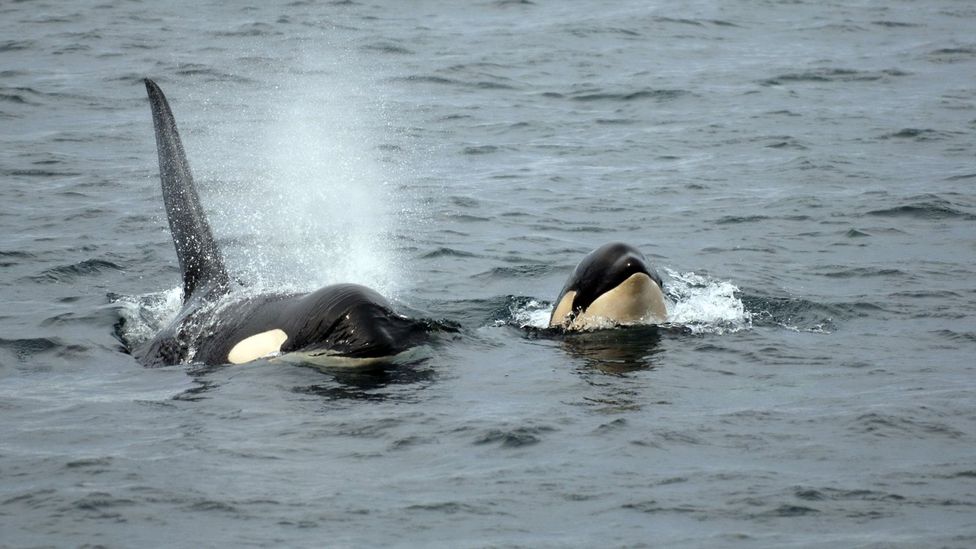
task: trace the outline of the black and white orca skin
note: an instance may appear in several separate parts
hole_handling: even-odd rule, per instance
[[[550,328],[559,328],[571,331],[588,330],[630,324],[650,324],[666,322],[667,314],[661,278],[637,249],[624,243],[615,242],[603,245],[583,258],[570,276],[559,295],[549,321]]]
[[[146,366],[174,365],[189,362],[208,364],[242,363],[282,353],[296,353],[301,361],[315,362],[317,357],[341,357],[364,363],[382,361],[425,341],[432,327],[431,322],[411,319],[396,313],[389,302],[376,292],[363,286],[352,284],[331,285],[307,294],[278,294],[233,298],[231,280],[201,205],[171,109],[162,91],[152,80],[145,80],[151,106],[158,152],[163,197],[183,279],[183,308],[172,323],[144,345],[133,349],[132,354]]]

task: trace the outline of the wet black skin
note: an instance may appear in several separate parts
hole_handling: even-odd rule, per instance
[[[433,326],[431,322],[412,319],[399,315],[381,295],[369,288],[352,284],[339,284],[325,287],[309,294],[262,295],[236,300],[224,298],[230,303],[194,303],[185,308],[177,319],[148,343],[132,352],[138,360],[149,367],[184,363],[223,364],[228,362],[228,354],[237,343],[253,335],[276,329],[283,330],[288,336],[280,352],[328,353],[353,358],[390,357],[426,341]]]
[[[634,274],[641,273],[648,275],[663,290],[663,283],[656,270],[648,266],[647,260],[639,250],[625,243],[613,242],[597,248],[582,259],[568,279],[554,303],[559,303],[567,292],[576,291],[572,306],[572,314],[576,315],[586,310],[598,297],[615,288]]]
[[[182,274],[184,305],[176,319],[146,344],[132,350],[133,355],[147,367],[187,363],[223,364],[228,362],[228,354],[235,345],[250,336],[276,329],[284,331],[288,337],[280,352],[326,353],[355,358],[389,357],[425,341],[431,329],[449,329],[429,321],[410,319],[396,313],[389,302],[378,293],[366,287],[353,284],[331,285],[307,294],[279,294],[235,297],[222,257],[202,209],[170,106],[158,86],[148,78],[145,82],[150,101],[156,136],[163,196]]]

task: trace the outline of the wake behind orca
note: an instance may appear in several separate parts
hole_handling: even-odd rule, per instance
[[[449,328],[430,321],[412,319],[397,313],[385,298],[373,290],[356,284],[331,285],[310,293],[242,296],[232,291],[234,286],[201,205],[175,121],[166,97],[154,81],[145,79],[155,130],[163,198],[183,280],[183,307],[174,320],[151,340],[130,351],[144,365],[152,367],[192,362],[210,365],[247,362],[264,357],[288,353],[302,362],[314,362],[323,357],[354,359],[354,364],[373,363],[386,360],[427,340],[432,330]]]

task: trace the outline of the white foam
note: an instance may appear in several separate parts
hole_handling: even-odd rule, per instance
[[[731,333],[752,327],[752,317],[736,294],[739,289],[729,281],[716,280],[690,272],[681,273],[668,269],[664,269],[668,277],[664,283],[668,312],[668,326],[686,328],[695,333]],[[533,300],[523,305],[512,308],[512,319],[519,327],[546,329],[554,306]]]
[[[136,296],[117,296],[113,302],[121,306],[119,313],[124,321],[121,335],[130,348],[135,347],[151,338],[174,319],[182,305],[182,287],[177,287],[172,289]]]
[[[664,269],[670,279],[664,284],[667,290],[669,318],[671,324],[688,328],[697,333],[729,333],[751,328],[752,317],[736,294],[740,289],[731,282],[711,279],[692,272],[681,273],[668,269]]]
[[[552,305],[541,303],[535,300],[532,300],[527,303],[519,307],[514,307],[512,311],[512,320],[519,326],[524,328],[528,327],[542,329],[547,328],[549,324],[549,320],[553,309]]]

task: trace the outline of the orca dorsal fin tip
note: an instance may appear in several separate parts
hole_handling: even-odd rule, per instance
[[[145,83],[150,102],[156,138],[162,192],[169,224],[182,274],[184,290],[184,303],[205,287],[209,291],[226,291],[229,285],[229,278],[220,252],[199,200],[190,169],[171,109],[163,92],[153,80],[146,78]]]

